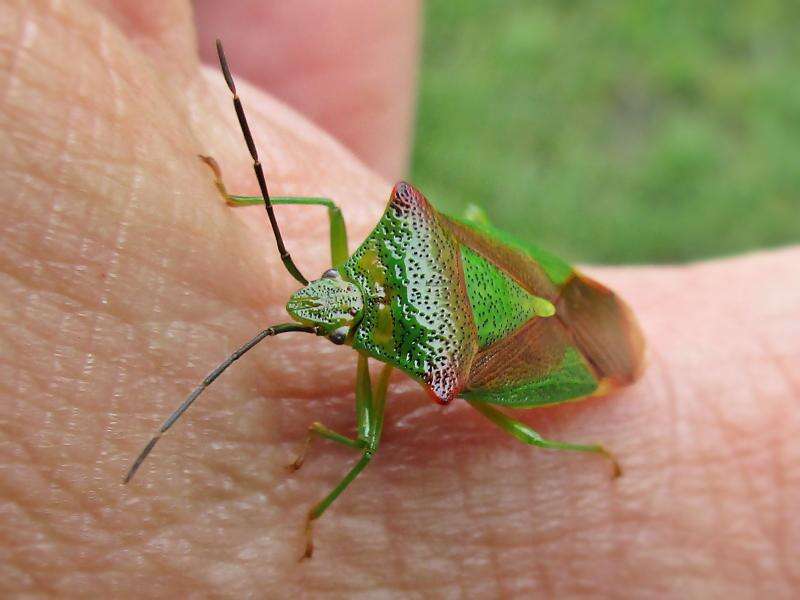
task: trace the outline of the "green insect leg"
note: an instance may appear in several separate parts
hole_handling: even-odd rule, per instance
[[[308,429],[308,433],[301,452],[295,461],[286,467],[293,472],[299,470],[303,464],[308,453],[314,437],[315,436],[334,441],[352,448],[359,450],[365,446],[365,442],[342,435],[319,422],[314,422]]]
[[[373,436],[374,428],[373,399],[371,379],[368,367],[368,357],[364,354],[358,353],[356,391],[356,413],[358,428],[358,439],[367,441]]]
[[[374,438],[374,434],[376,427],[375,411],[373,405],[373,397],[366,355],[359,354],[357,375],[356,394],[356,413],[358,430],[357,439],[350,438],[335,431],[318,422],[313,423],[309,428],[305,443],[302,452],[294,462],[288,466],[290,471],[296,471],[302,466],[315,436],[331,440],[350,447],[360,450],[366,447],[370,439]],[[388,375],[392,368],[386,365],[379,384],[384,398],[388,384]],[[383,403],[378,410],[383,411]]]
[[[382,434],[382,430],[384,419],[385,404],[389,381],[393,368],[391,364],[384,364],[383,368],[373,391],[373,409],[372,413],[373,419],[373,423],[372,430],[374,438],[374,446],[376,450]]]
[[[544,439],[542,436],[525,424],[510,417],[485,403],[467,400],[471,405],[490,420],[510,434],[525,443],[548,449],[567,450],[596,453],[605,457],[611,461],[613,478],[621,476],[621,469],[618,462],[611,452],[597,444],[589,445],[575,444]]]
[[[369,463],[378,448],[379,440],[383,425],[385,402],[391,368],[388,364],[381,373],[377,386],[373,392],[368,366],[368,360],[365,355],[359,354],[356,388],[356,402],[358,418],[359,441],[365,442],[362,452],[362,457],[335,488],[309,511],[306,526],[306,548],[301,560],[313,556],[313,524],[352,482]]]
[[[348,249],[346,228],[341,210],[333,201],[327,198],[313,197],[300,197],[270,196],[271,204],[276,205],[310,205],[327,207],[330,231],[331,262],[332,266],[337,266],[345,262],[349,256]],[[214,172],[215,185],[228,206],[237,207],[263,205],[265,200],[260,196],[242,196],[229,194],[222,179],[220,169],[213,157],[200,155],[200,159]]]

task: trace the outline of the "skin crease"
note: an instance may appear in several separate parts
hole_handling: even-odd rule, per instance
[[[537,450],[507,436],[459,400],[445,409],[431,403],[417,385],[398,374],[390,391],[383,444],[373,463],[317,524],[315,558],[300,564],[305,514],[343,475],[356,458],[350,450],[319,441],[299,473],[286,472],[312,420],[352,433],[355,358],[351,350],[299,333],[265,341],[219,380],[160,444],[129,487],[120,479],[150,434],[214,365],[264,326],[287,320],[282,306],[297,284],[283,271],[261,209],[230,210],[222,204],[197,153],[208,152],[219,160],[230,190],[254,194],[255,182],[221,75],[198,65],[189,6],[178,3],[5,2],[0,8],[0,166],[2,170],[0,311],[0,593],[71,596],[440,597],[537,595],[556,597],[793,597],[800,581],[800,522],[793,513],[800,504],[800,290],[797,247],[682,267],[590,269],[591,274],[621,292],[640,318],[649,344],[647,372],[639,384],[607,398],[517,414],[547,438],[603,443],[616,452],[626,473],[611,482],[607,463],[595,456]],[[238,81],[273,193],[331,196],[343,207],[352,247],[366,235],[382,211],[391,188],[327,135],[283,105]],[[277,211],[287,244],[303,272],[314,278],[327,267],[327,224],[321,209],[284,206]],[[235,73],[240,56],[228,52]]]

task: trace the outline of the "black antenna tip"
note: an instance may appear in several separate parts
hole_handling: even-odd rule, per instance
[[[124,477],[122,481],[123,484],[128,484],[131,480],[135,474],[138,469],[138,466],[133,466],[135,467],[130,468]]]
[[[129,483],[137,472],[142,463],[152,450],[155,445],[161,437],[162,431],[159,431],[147,444],[136,459],[123,479],[123,484]]]
[[[216,47],[221,69],[223,73],[226,82],[231,92],[236,96],[236,88],[228,66],[221,40],[217,37],[216,42]]]

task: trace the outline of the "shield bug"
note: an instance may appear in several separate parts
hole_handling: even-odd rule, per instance
[[[355,349],[358,359],[355,387],[357,426],[355,438],[340,434],[319,423],[312,423],[303,453],[291,466],[299,468],[312,437],[317,436],[351,447],[362,455],[340,483],[307,514],[305,558],[312,554],[311,526],[370,462],[378,447],[384,419],[384,409],[391,370],[396,367],[418,381],[433,400],[444,405],[460,397],[495,424],[524,443],[544,448],[593,452],[611,459],[615,476],[621,472],[614,458],[603,446],[550,441],[496,407],[531,408],[599,395],[633,382],[642,370],[643,339],[631,311],[612,291],[583,275],[553,254],[517,240],[489,225],[479,213],[459,219],[437,211],[417,189],[403,181],[393,187],[386,210],[376,226],[353,254],[348,256],[345,225],[339,208],[326,198],[270,197],[257,151],[219,40],[216,45],[222,71],[233,98],[234,106],[252,161],[262,196],[250,197],[228,195],[214,159],[201,157],[213,169],[218,189],[230,206],[264,205],[284,266],[303,287],[291,296],[285,308],[294,321],[265,328],[213,370],[192,392],[145,446],[124,478],[127,484],[160,438],[216,378],[236,360],[268,336],[303,331]],[[274,204],[305,204],[326,206],[329,215],[332,267],[312,282],[305,279],[285,248],[273,209]],[[368,367],[369,357],[385,364],[377,381],[372,383]]]

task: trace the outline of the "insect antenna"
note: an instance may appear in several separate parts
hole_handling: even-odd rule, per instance
[[[291,275],[304,286],[308,284],[308,280],[303,276],[293,261],[283,242],[271,202],[261,164],[259,160],[257,151],[244,111],[228,66],[221,41],[217,38],[216,47],[221,69],[228,87],[233,95],[233,103],[246,144],[253,160],[253,165],[270,223],[275,236],[278,249],[282,262]]]
[[[162,425],[140,453],[124,477],[123,483],[128,483],[136,473],[143,462],[163,435],[180,417],[206,388],[215,380],[235,361],[267,337],[293,331],[297,332],[316,333],[316,328],[293,323],[271,326],[260,332],[234,352],[202,380],[184,401]]]

